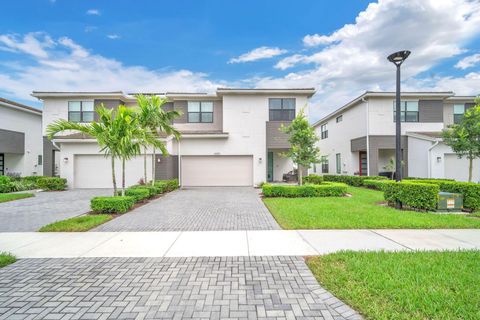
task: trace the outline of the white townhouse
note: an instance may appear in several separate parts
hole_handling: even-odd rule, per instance
[[[214,94],[198,93],[170,93],[156,94],[169,99],[164,108],[182,111],[182,116],[174,121],[174,125],[182,134],[181,140],[177,141],[171,137],[162,138],[165,142],[170,155],[166,157],[158,155],[154,160],[152,153],[148,158],[148,169],[155,162],[157,179],[179,178],[181,186],[253,186],[265,181],[281,181],[283,174],[293,170],[293,164],[290,159],[282,157],[281,153],[289,149],[288,136],[279,130],[281,124],[288,124],[302,108],[308,109],[309,98],[316,92],[313,88],[290,89],[244,89],[218,88]],[[110,163],[100,151],[96,141],[89,136],[68,132],[57,136],[52,141],[54,146],[60,149],[56,160],[59,164],[59,175],[67,179],[70,188],[111,188],[111,174]],[[33,96],[43,100],[43,134],[45,135],[47,125],[58,119],[66,119],[77,122],[86,122],[95,121],[94,107],[102,104],[108,108],[115,108],[120,104],[136,106],[135,94],[125,94],[121,92],[33,92]],[[136,184],[143,176],[143,159],[141,156],[127,162],[126,179],[128,185]],[[116,165],[120,177],[120,164]]]
[[[316,173],[352,175],[382,175],[389,171],[387,165],[395,155],[395,92],[374,92],[368,91],[316,122],[314,126],[317,134],[321,139],[318,144],[324,162],[313,167],[310,171]],[[457,96],[452,92],[403,92],[401,96],[401,105],[403,168],[404,176],[431,178],[452,178],[462,181],[468,180],[468,159],[460,159],[451,149],[442,142],[441,131],[449,125],[459,120],[467,109],[474,105],[475,96]],[[480,180],[480,160],[474,161],[474,181]]]
[[[4,98],[0,98],[0,175],[28,176],[44,174],[43,162],[42,131],[42,111]]]

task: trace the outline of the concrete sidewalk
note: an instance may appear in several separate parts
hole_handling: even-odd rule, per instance
[[[255,231],[209,231],[187,232],[97,232],[75,233],[0,233],[0,251],[7,251],[21,258],[65,258],[88,257],[202,257],[225,256],[303,256],[324,254],[344,250],[384,250],[388,251],[411,250],[437,250],[480,249],[480,230],[437,229],[433,230],[277,230]]]

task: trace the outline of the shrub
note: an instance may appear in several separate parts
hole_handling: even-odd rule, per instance
[[[6,176],[0,176],[0,193],[7,193],[12,191],[12,180],[10,177]]]
[[[134,198],[135,202],[137,202],[141,201],[150,197],[150,193],[149,189],[140,187],[132,188],[131,187],[126,189],[125,190],[125,196],[129,196]],[[122,191],[120,190],[116,193],[120,196]]]
[[[152,186],[151,184],[148,184],[144,185],[137,185],[129,187],[129,189],[147,189],[149,192],[149,196],[152,197],[158,194],[162,193],[160,187],[154,185]]]
[[[381,176],[358,176],[338,175],[323,175],[323,177],[325,181],[338,182],[345,183],[352,186],[358,187],[363,186],[363,181],[366,180],[385,180],[388,178]]]
[[[305,183],[318,184],[322,184],[324,180],[323,177],[323,176],[312,174],[309,175],[305,177],[304,178]]]
[[[135,203],[134,197],[128,196],[122,196],[110,197],[107,196],[103,197],[95,197],[91,199],[91,209],[96,213],[124,213],[128,211]]]
[[[170,180],[159,180],[155,181],[155,186],[160,188],[161,192],[161,193],[173,191],[179,187],[178,179],[174,179]]]
[[[425,181],[427,180],[436,181],[455,181],[454,179],[438,178],[429,178],[411,177],[406,177],[402,179],[405,180]]]
[[[52,191],[61,191],[66,189],[67,187],[67,183],[66,179],[57,177],[42,177],[37,180],[37,184],[38,188],[45,190]]]
[[[26,181],[22,180],[18,181],[12,181],[11,184],[11,192],[16,192],[20,191],[31,190],[36,188],[36,184],[33,182]]]
[[[340,183],[324,182],[323,184],[317,185],[313,184],[309,184],[301,186],[295,185],[278,185],[264,184],[262,188],[263,195],[266,197],[321,197],[342,196],[347,193],[347,185]]]
[[[438,194],[440,190],[439,185],[424,183],[415,183],[407,181],[403,181],[401,182],[387,183],[383,185],[384,191],[384,196],[385,200],[392,204],[398,201],[401,202],[402,206],[423,210],[436,210],[438,201]]]
[[[383,179],[376,180],[372,180],[366,179],[364,180],[363,181],[363,186],[367,187],[367,188],[379,190],[384,191],[386,183],[387,184],[395,183],[395,181],[393,180],[381,180]]]

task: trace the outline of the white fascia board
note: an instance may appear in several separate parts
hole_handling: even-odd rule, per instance
[[[24,108],[10,104],[6,103],[0,101],[0,105],[10,108],[15,110],[20,111],[37,115],[41,117],[42,115],[42,110],[32,110]]]
[[[182,134],[180,139],[206,139],[204,138],[210,139],[208,138],[215,139],[225,139],[229,137],[228,133],[220,133],[218,134]]]
[[[440,138],[436,138],[425,135],[419,134],[421,133],[406,132],[406,135],[415,138],[425,140],[433,142],[442,141],[442,139]]]
[[[226,95],[230,94],[241,95],[269,94],[273,94],[280,95],[278,94],[289,95],[306,95],[309,97],[313,96],[316,92],[315,88],[283,89],[239,89],[217,88],[217,95]]]

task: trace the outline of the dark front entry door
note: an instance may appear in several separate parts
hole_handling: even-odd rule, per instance
[[[0,175],[4,175],[4,154],[0,153]]]
[[[368,167],[367,153],[364,151],[360,151],[359,156],[359,167],[360,175],[362,176],[366,176],[368,173],[367,165]]]
[[[267,173],[267,180],[268,182],[272,182],[273,180],[273,152],[268,152],[267,159],[268,166]]]

